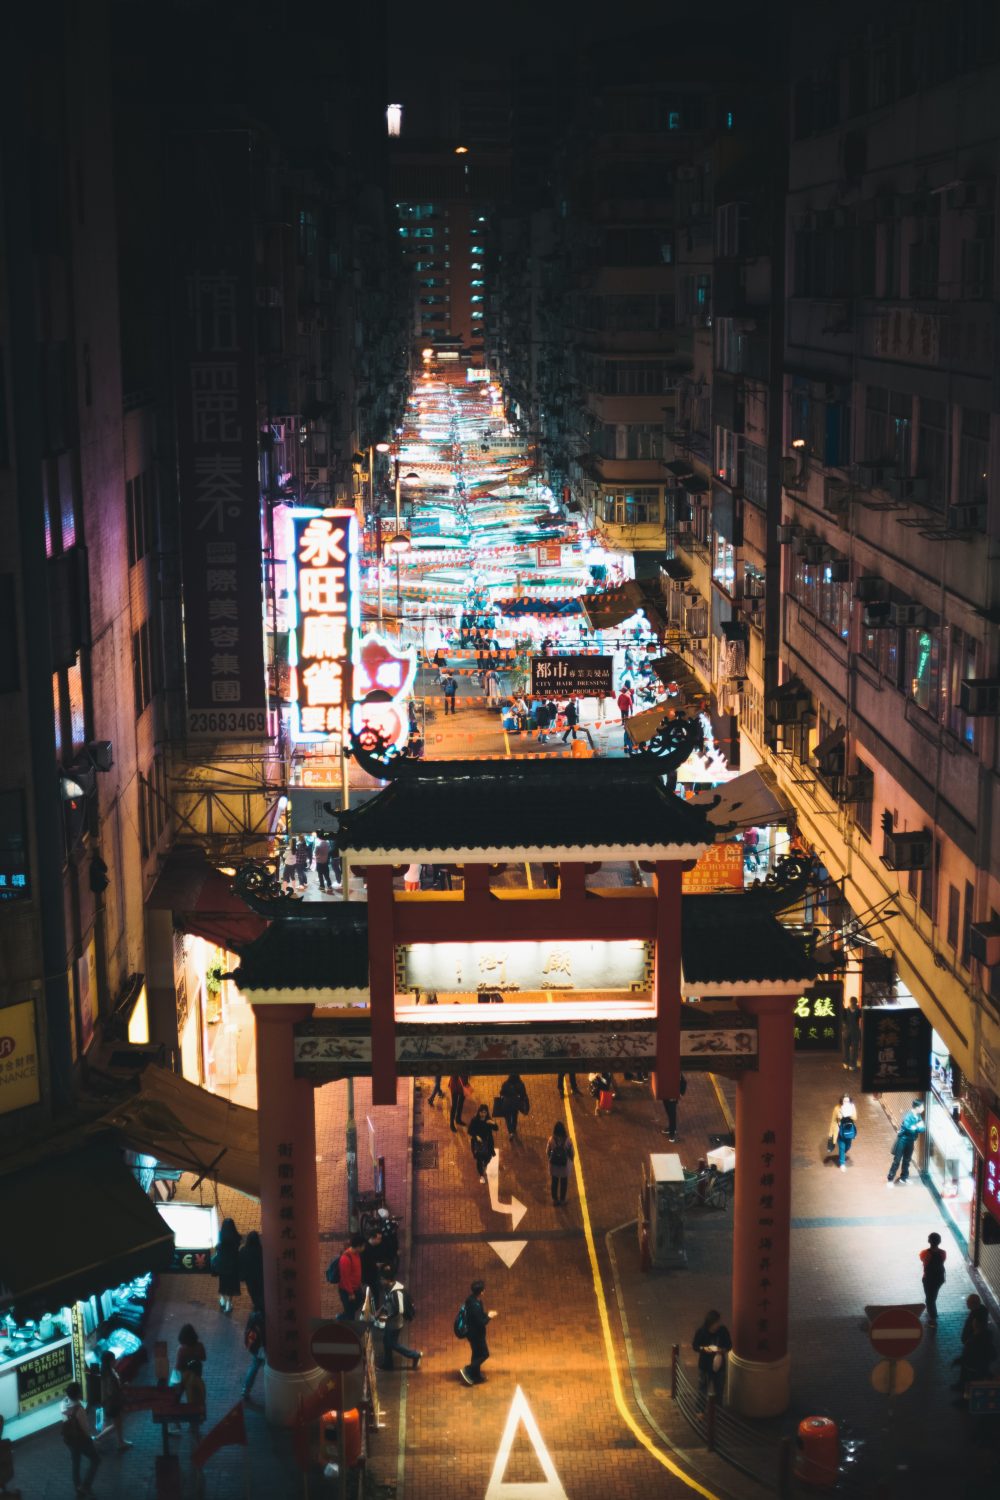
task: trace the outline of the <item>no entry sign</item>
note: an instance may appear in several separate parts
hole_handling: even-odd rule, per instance
[[[354,1369],[360,1363],[362,1352],[360,1338],[347,1323],[329,1322],[320,1325],[311,1336],[311,1352],[319,1367],[332,1374],[346,1373]]]
[[[919,1317],[905,1307],[887,1308],[871,1322],[870,1339],[875,1350],[882,1358],[892,1360],[905,1358],[917,1348],[922,1338],[922,1325]]]

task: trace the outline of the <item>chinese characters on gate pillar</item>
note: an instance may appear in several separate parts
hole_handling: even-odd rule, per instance
[[[350,706],[352,690],[352,653],[359,601],[356,553],[356,519],[353,511],[299,509],[292,512],[295,595],[295,623],[291,640],[292,696],[295,706],[294,732],[298,740],[315,740],[342,733],[345,711]]]

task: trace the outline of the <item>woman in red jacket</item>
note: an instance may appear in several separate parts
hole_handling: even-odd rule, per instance
[[[365,1243],[362,1235],[356,1233],[351,1235],[348,1247],[342,1252],[339,1263],[338,1288],[344,1310],[338,1317],[337,1321],[349,1321],[355,1319],[360,1313],[363,1303],[361,1251]]]

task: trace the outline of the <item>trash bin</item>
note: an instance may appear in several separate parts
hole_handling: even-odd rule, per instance
[[[357,1409],[349,1409],[344,1414],[344,1434],[346,1463],[348,1468],[353,1467],[361,1459],[361,1433],[360,1414]],[[338,1427],[339,1415],[336,1410],[330,1410],[323,1414],[322,1421],[324,1441],[327,1457],[336,1460],[338,1452]]]
[[[799,1425],[797,1434],[798,1454],[796,1464],[796,1477],[804,1484],[817,1488],[833,1488],[837,1483],[839,1472],[839,1429],[834,1421],[825,1417],[814,1416],[803,1419]]]

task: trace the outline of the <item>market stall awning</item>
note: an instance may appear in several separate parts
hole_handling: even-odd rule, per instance
[[[790,804],[780,791],[773,777],[758,767],[735,777],[712,792],[699,793],[694,797],[695,804],[709,806],[708,821],[720,827],[735,826],[740,829],[765,826],[785,821],[791,812]],[[721,799],[713,809],[710,805],[715,797]]]
[[[120,1148],[108,1133],[74,1149],[26,1160],[23,1154],[14,1169],[0,1174],[3,1231],[0,1235],[0,1302],[14,1302],[22,1316],[32,1316],[32,1309],[51,1310],[104,1291],[147,1272],[168,1270],[173,1252],[173,1236],[123,1160]]]
[[[231,878],[221,873],[197,850],[174,849],[168,857],[147,902],[151,910],[168,910],[173,913],[175,926],[235,953],[261,935],[265,926],[264,920],[250,910],[233,891]]]
[[[171,1166],[211,1178],[254,1197],[259,1196],[259,1156],[256,1111],[230,1102],[163,1068],[154,1066],[146,1068],[140,1077],[140,1092],[122,1102],[101,1123],[114,1128],[129,1147]]]
[[[503,615],[511,617],[531,615],[539,617],[554,617],[571,616],[581,612],[581,600],[577,598],[562,598],[522,597],[496,600],[496,606]]]

